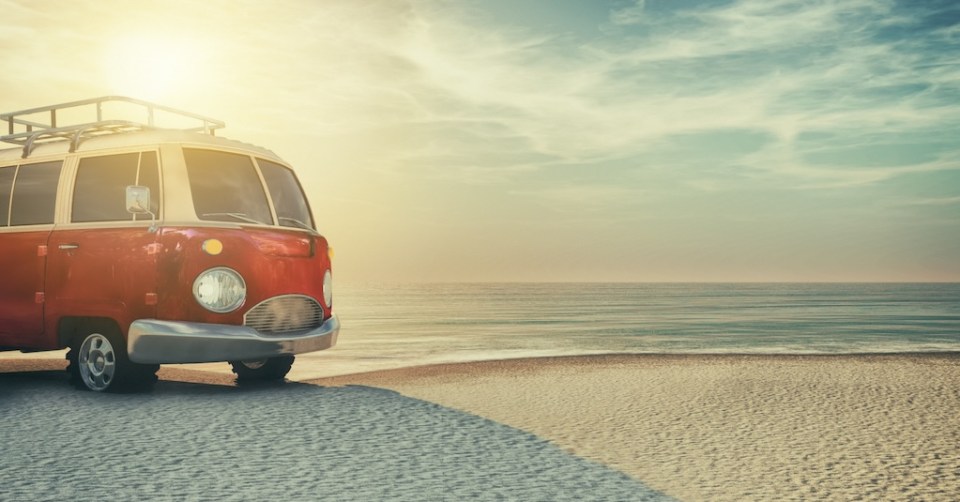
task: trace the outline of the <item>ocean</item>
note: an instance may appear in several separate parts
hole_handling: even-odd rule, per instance
[[[960,351],[960,283],[890,284],[861,283],[851,284],[632,283],[471,283],[467,284],[369,284],[337,285],[334,308],[342,318],[342,329],[337,347],[321,357],[352,360],[360,368],[499,358],[608,353],[875,353]]]

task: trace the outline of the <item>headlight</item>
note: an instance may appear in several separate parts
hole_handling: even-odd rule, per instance
[[[324,302],[327,307],[330,308],[332,307],[332,275],[330,270],[327,270],[324,276],[323,283],[323,292]]]
[[[246,294],[246,286],[241,276],[233,270],[225,267],[219,267],[210,269],[200,274],[193,283],[193,293],[198,303],[210,311],[218,313],[226,313],[237,309],[244,303]]]

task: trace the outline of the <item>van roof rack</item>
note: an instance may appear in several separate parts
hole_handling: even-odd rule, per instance
[[[82,141],[91,137],[150,129],[170,129],[214,135],[214,131],[225,126],[224,122],[184,111],[132,98],[119,96],[101,97],[0,114],[0,120],[8,123],[8,134],[0,136],[0,141],[21,145],[23,149],[22,158],[27,158],[37,142],[66,139],[70,141],[70,152],[74,152]],[[145,120],[111,119],[104,118],[104,107],[105,103],[126,103],[139,109],[137,113],[145,113]],[[92,121],[79,120],[69,124],[58,124],[58,113],[68,109],[78,109],[82,107],[88,108],[70,112],[74,114],[91,113],[90,107],[94,107],[96,120]],[[179,121],[185,121],[196,125],[172,128],[156,126],[156,112],[162,112]],[[49,121],[42,121],[30,116],[49,112]]]

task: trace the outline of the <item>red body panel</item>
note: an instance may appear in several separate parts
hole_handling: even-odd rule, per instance
[[[325,319],[331,315],[331,310],[323,304],[323,275],[330,267],[326,241],[322,236],[278,229],[166,228],[162,231],[158,268],[158,294],[157,319],[239,325],[243,324],[243,314],[261,301],[274,296],[289,294],[300,294],[312,297],[323,306]],[[193,282],[201,272],[214,267],[228,267],[239,273],[246,283],[247,297],[243,306],[231,313],[217,314],[202,308],[193,297]],[[208,255],[201,249],[204,240],[216,238],[223,243],[223,252],[215,256]]]
[[[299,294],[313,297],[323,306],[325,319],[332,315],[331,308],[323,304],[323,276],[330,266],[326,239],[318,235],[280,229],[247,229],[207,227],[163,228],[153,233],[142,227],[108,228],[0,234],[0,246],[5,262],[18,264],[3,271],[0,280],[0,346],[48,350],[59,348],[58,322],[65,317],[102,317],[114,319],[125,335],[130,323],[138,319],[151,319],[241,325],[245,312],[265,299],[286,294]],[[243,306],[231,313],[219,314],[208,311],[195,302],[192,289],[194,281],[201,272],[214,267],[228,267],[241,274],[247,286],[247,298]],[[202,251],[203,241],[216,238],[223,243],[223,252],[214,256]],[[46,256],[39,256],[40,246],[45,246]],[[46,302],[38,302],[37,293],[41,293]]]
[[[0,255],[3,265],[0,269],[0,346],[31,346],[38,345],[43,331],[43,320],[44,304],[37,294],[44,291],[45,250],[50,231],[0,233]]]
[[[147,227],[107,228],[76,230],[55,230],[49,240],[46,287],[46,327],[45,346],[56,349],[57,339],[57,322],[64,317],[105,317],[114,319],[124,331],[134,319],[155,317],[155,306],[147,304],[146,295],[156,291],[157,234],[149,232]]]

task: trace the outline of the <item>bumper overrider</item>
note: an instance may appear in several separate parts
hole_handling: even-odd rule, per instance
[[[335,345],[340,326],[339,318],[334,314],[318,327],[309,331],[283,335],[264,335],[249,327],[243,326],[141,319],[131,323],[128,333],[127,351],[131,361],[144,364],[193,363],[244,360],[256,360],[279,356],[310,352],[326,349]]]

